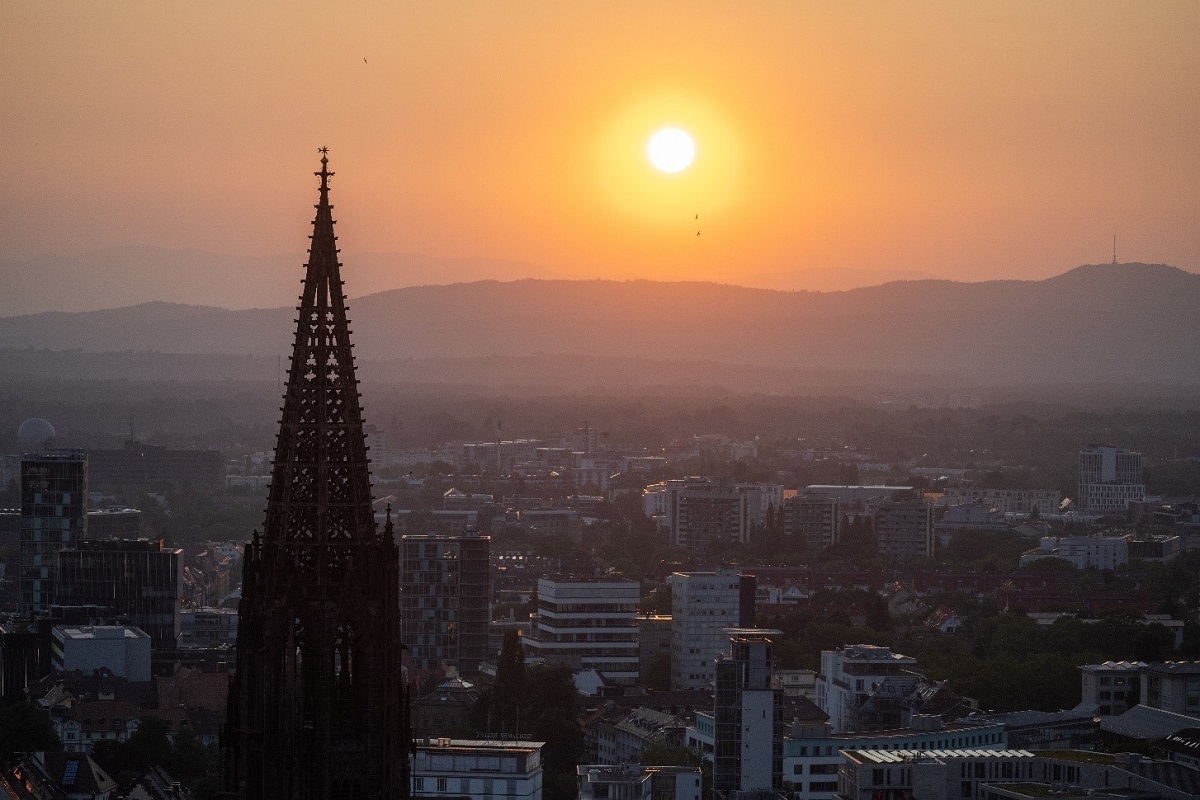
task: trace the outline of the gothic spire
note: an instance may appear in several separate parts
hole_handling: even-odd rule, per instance
[[[320,192],[300,300],[264,527],[245,550],[237,645],[237,667],[231,686],[227,723],[223,735],[226,764],[223,797],[244,800],[331,800],[349,797],[373,800],[408,798],[407,755],[409,744],[406,691],[401,676],[397,547],[391,536],[378,535],[372,511],[369,468],[329,191],[328,150],[321,148]]]

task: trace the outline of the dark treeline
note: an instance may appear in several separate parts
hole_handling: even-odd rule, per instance
[[[1072,470],[1079,446],[1092,442],[1110,442],[1141,451],[1150,460],[1200,455],[1200,413],[1192,399],[1151,397],[1125,404],[1015,401],[986,403],[976,408],[879,407],[869,389],[817,397],[734,393],[701,386],[647,390],[634,395],[606,391],[526,393],[467,386],[415,386],[363,382],[366,420],[387,432],[391,447],[427,447],[453,440],[493,439],[499,423],[506,438],[548,436],[572,430],[586,421],[608,433],[612,444],[633,447],[655,447],[701,433],[718,433],[741,439],[758,438],[764,448],[858,448],[880,459],[950,465],[975,463],[1020,465],[1028,470]],[[7,383],[0,406],[0,452],[18,451],[15,433],[21,421],[34,415],[48,418],[59,432],[59,444],[66,446],[115,446],[132,432],[141,440],[175,446],[206,446],[235,452],[271,447],[276,429],[280,391],[278,381],[238,382],[15,380]],[[1015,478],[1024,483],[1041,477],[1027,473]]]

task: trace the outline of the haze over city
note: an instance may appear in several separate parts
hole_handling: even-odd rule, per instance
[[[328,144],[335,154],[341,238],[353,295],[416,284],[527,277],[700,280],[782,289],[842,289],[900,279],[1044,279],[1085,263],[1110,262],[1115,234],[1119,260],[1200,269],[1200,192],[1200,7],[1193,3],[665,3],[351,4],[303,4],[13,4],[0,38],[8,200],[0,231],[6,245],[0,283],[11,287],[0,313],[101,308],[152,299],[240,307],[289,303],[308,216],[294,201],[307,190],[314,147]],[[695,161],[677,173],[659,172],[645,157],[649,136],[666,126],[680,127],[694,139]],[[247,277],[242,292],[206,287],[197,264],[222,278]]]
[[[8,3],[0,36],[6,197],[0,257],[0,799],[150,800],[1194,800],[1200,793],[1200,4],[1193,2],[509,2],[217,3]]]

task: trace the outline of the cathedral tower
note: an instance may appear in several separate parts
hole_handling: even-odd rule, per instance
[[[397,554],[390,523],[377,531],[372,512],[369,467],[329,193],[328,152],[322,147],[319,196],[276,447],[265,524],[245,550],[236,662],[223,738],[225,765],[223,797],[259,800],[390,800],[409,797],[407,700],[402,679]]]

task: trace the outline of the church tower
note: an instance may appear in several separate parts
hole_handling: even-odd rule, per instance
[[[329,191],[328,150],[321,148],[320,190],[277,441],[265,523],[245,550],[236,661],[222,741],[225,761],[223,797],[259,800],[390,800],[409,797],[408,753],[411,744],[401,662],[397,551],[390,522],[377,531],[372,511],[368,461]]]

